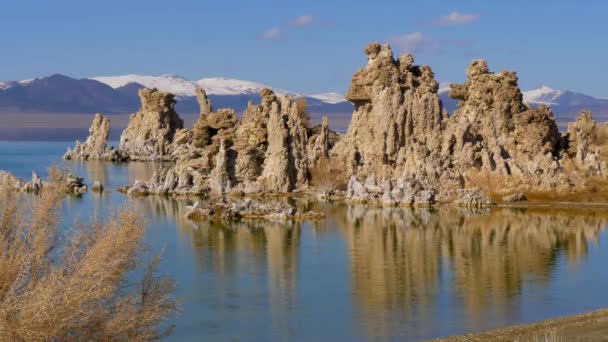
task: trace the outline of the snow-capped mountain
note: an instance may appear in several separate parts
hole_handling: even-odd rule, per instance
[[[0,90],[2,90],[10,88],[16,85],[25,85],[35,80],[36,79],[29,79],[27,80],[16,81],[4,82],[0,82]]]
[[[245,109],[249,101],[260,102],[259,91],[268,86],[262,83],[226,78],[205,78],[195,81],[174,75],[149,76],[141,75],[106,76],[87,79],[75,79],[62,75],[54,75],[31,80],[0,82],[0,112],[20,112],[59,113],[63,112],[82,113],[100,112],[109,114],[116,113],[132,113],[139,108],[138,90],[142,87],[152,87],[176,94],[178,98],[176,108],[179,113],[196,114],[199,110],[194,91],[199,87],[206,90],[215,108],[234,108],[238,113]],[[542,104],[550,105],[559,120],[572,119],[583,109],[590,109],[597,118],[606,118],[608,114],[608,99],[602,99],[567,90],[556,90],[547,86],[542,86],[538,88],[523,92],[524,102],[534,106]],[[295,96],[306,96],[311,113],[318,116],[326,114],[333,116],[338,115],[346,120],[350,117],[353,107],[341,94],[333,93],[306,95],[274,88],[275,92]],[[452,112],[458,107],[458,101],[448,97],[448,87],[446,83],[441,83],[439,94],[447,111]]]
[[[308,97],[313,98],[326,103],[335,104],[346,102],[346,100],[343,95],[338,93],[332,92],[329,93],[308,95]]]
[[[258,95],[263,88],[271,88],[279,95],[304,96],[315,99],[328,104],[337,104],[342,102],[346,102],[343,95],[333,92],[322,94],[307,95],[276,88],[260,83],[229,78],[216,77],[212,78],[205,78],[195,81],[191,81],[176,75],[147,76],[137,75],[125,75],[121,76],[113,76],[93,77],[93,79],[108,85],[113,88],[119,88],[131,83],[137,83],[149,88],[156,88],[162,91],[173,93],[179,97],[184,96],[195,96],[195,92],[196,88],[203,88],[208,95],[220,95],[224,96],[237,95]]]
[[[195,82],[196,85],[204,89],[208,94],[215,95],[231,95],[254,94],[258,94],[264,88],[272,88],[276,93],[281,95],[286,94],[296,96],[299,94],[271,87],[264,84],[248,81],[226,78],[204,78]]]
[[[197,88],[205,89],[215,108],[232,108],[239,112],[243,111],[250,101],[256,103],[260,101],[259,92],[268,85],[254,82],[225,78],[204,78],[195,82],[176,75],[147,76],[141,75],[106,76],[87,79],[76,79],[61,75],[53,75],[32,80],[5,82],[0,83],[0,113],[5,112],[64,112],[79,113],[102,112],[107,114],[135,112],[139,107],[138,90],[143,87],[154,88],[175,94],[177,98],[176,111],[185,114],[196,114],[199,110],[195,94]],[[352,105],[337,93],[319,94],[310,96],[273,88],[278,95],[303,96],[308,99],[309,109],[314,115],[340,113],[345,115],[352,112]]]
[[[523,97],[524,103],[534,104],[558,105],[559,100],[565,93],[565,91],[557,90],[544,85],[539,88],[523,92]]]
[[[175,75],[147,76],[131,74],[133,75],[111,76],[93,77],[92,79],[108,85],[109,86],[115,89],[119,88],[131,83],[136,83],[148,88],[156,88],[162,91],[172,93],[178,96],[195,96],[196,83],[185,79],[185,78]]]
[[[186,96],[195,96],[195,92],[196,88],[203,88],[208,95],[257,95],[264,88],[270,88],[280,95],[302,96],[301,94],[271,87],[265,84],[228,78],[204,78],[196,81],[192,81],[176,75],[147,76],[139,75],[124,75],[122,76],[111,76],[93,77],[93,79],[108,85],[115,89],[126,85],[130,83],[137,83],[149,88],[156,88],[162,91],[170,92],[179,97]],[[332,101],[336,98],[328,98]],[[330,103],[337,103],[337,102],[327,102]],[[346,101],[342,99],[340,102]]]

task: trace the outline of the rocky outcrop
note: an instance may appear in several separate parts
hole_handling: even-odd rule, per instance
[[[43,187],[43,183],[42,179],[38,176],[36,172],[32,172],[32,177],[30,181],[26,181],[17,177],[11,173],[6,171],[0,170],[0,187],[6,187],[11,190],[19,192],[38,193]]]
[[[530,108],[523,103],[515,72],[491,73],[485,60],[475,60],[466,70],[467,79],[465,83],[451,85],[450,97],[460,100],[458,109],[450,115],[444,111],[437,95],[438,86],[430,67],[413,65],[413,56],[405,54],[396,59],[387,45],[372,43],[365,50],[368,60],[367,65],[355,73],[346,98],[356,106],[348,131],[331,152],[332,163],[341,164],[352,176],[346,197],[359,200],[363,197],[376,200],[386,205],[404,202],[392,191],[374,191],[367,186],[370,177],[378,179],[378,183],[415,184],[414,189],[424,189],[425,196],[419,197],[426,204],[432,198],[440,202],[455,202],[468,206],[487,205],[491,202],[483,192],[494,192],[505,195],[527,191],[567,191],[581,183],[581,169],[585,177],[605,175],[605,165],[600,162],[599,152],[591,148],[593,136],[599,136],[597,126],[590,122],[590,115],[580,118],[570,129],[569,136],[561,137],[549,107]],[[573,158],[578,170],[573,173],[566,165]],[[413,203],[418,203],[417,197],[407,194],[405,202],[413,197]],[[569,140],[574,143],[567,151]],[[482,188],[475,191],[465,189]]]
[[[441,132],[445,116],[437,92],[438,84],[430,67],[413,65],[413,57],[407,54],[395,59],[389,46],[372,43],[365,49],[368,59],[368,64],[354,75],[346,98],[354,104],[356,108],[346,135],[334,148],[332,157],[343,163],[350,173],[358,177],[365,178],[373,174],[381,178],[413,175],[417,171],[440,166],[438,158]]]
[[[268,147],[264,162],[262,174],[258,180],[260,187],[271,192],[289,192],[296,189],[305,189],[308,184],[308,169],[306,152],[307,142],[307,132],[295,102],[285,96],[281,101],[272,102],[268,120]]]
[[[128,125],[121,135],[119,149],[120,153],[126,156],[131,160],[173,160],[174,156],[171,152],[170,148],[177,131],[183,128],[183,121],[175,111],[175,100],[173,94],[166,93],[153,89],[144,89],[139,90],[139,95],[141,102],[141,109],[136,113],[131,115]]]
[[[11,190],[19,192],[38,193],[48,184],[39,177],[36,172],[32,172],[32,177],[30,181],[26,181],[17,177],[11,173],[6,171],[0,170],[0,187],[6,187]],[[61,186],[62,186],[66,193],[79,196],[87,192],[87,187],[83,182],[83,178],[74,175],[70,173],[66,175],[61,175],[61,179],[57,180]]]
[[[186,218],[196,221],[210,220],[208,221],[230,221],[244,219],[276,219],[280,220],[291,219],[319,219],[324,217],[324,214],[312,211],[304,212],[299,212],[296,207],[286,204],[277,204],[255,203],[252,199],[248,198],[238,202],[231,201],[224,198],[218,202],[208,203],[210,202],[196,202],[192,205],[187,207]]]
[[[468,80],[463,84],[452,85],[449,96],[460,100],[460,105],[446,124],[443,152],[446,157],[450,156],[451,164],[462,173],[472,173],[480,171],[495,173],[507,177],[516,177],[529,180],[538,188],[548,189],[557,185],[560,166],[557,160],[559,149],[560,135],[549,107],[529,108],[523,104],[521,92],[517,85],[517,78],[514,72],[491,73],[485,60],[475,60],[467,69]]]
[[[168,170],[160,170],[150,180],[138,182],[127,190],[131,194],[169,193],[184,194],[204,194],[219,195],[227,193],[266,193],[287,192],[307,189],[309,181],[309,159],[308,150],[314,148],[310,147],[308,138],[312,131],[305,126],[304,117],[293,99],[288,97],[278,98],[271,89],[263,89],[261,93],[262,101],[257,105],[250,103],[240,121],[233,110],[225,109],[214,111],[211,104],[204,91],[200,90],[197,93],[201,107],[201,114],[192,131],[191,139],[184,139],[187,152],[175,154],[176,166]],[[326,128],[323,139],[329,141],[330,131]],[[315,140],[315,144],[325,144],[327,149],[329,143]]]
[[[119,161],[125,159],[112,146],[108,147],[107,145],[110,126],[110,120],[106,117],[100,114],[96,114],[89,130],[89,136],[85,142],[76,141],[74,149],[69,148],[63,158],[66,160],[96,160]]]
[[[329,128],[329,123],[328,118],[324,115],[321,125],[314,127],[311,131],[311,135],[309,138],[309,142],[307,150],[307,154],[309,166],[311,169],[317,166],[323,160],[329,159],[330,155],[330,151],[337,140],[332,138],[332,133]]]
[[[582,111],[574,123],[568,124],[567,136],[568,146],[570,154],[574,156],[574,162],[578,169],[582,170],[586,176],[604,176],[608,175],[608,168],[604,159],[603,161],[601,151],[605,150],[608,134],[608,124],[600,125],[593,119],[591,111]]]
[[[87,187],[84,183],[82,178],[70,173],[62,180],[63,185],[65,189],[66,193],[73,194],[79,196],[85,194],[87,191]]]
[[[203,89],[195,91],[201,108],[199,118],[192,129],[185,129],[174,108],[174,96],[154,90],[141,90],[142,109],[133,116],[121,139],[120,152],[134,160],[168,160],[176,162],[173,167],[157,171],[150,180],[140,180],[126,189],[131,194],[206,194],[211,195],[280,193],[315,189],[323,192],[326,198],[344,196],[351,201],[374,201],[385,206],[453,203],[468,207],[486,206],[494,203],[487,193],[500,199],[517,194],[545,193],[558,194],[585,190],[590,177],[606,180],[608,169],[602,159],[608,128],[595,123],[589,113],[584,112],[563,136],[559,131],[550,108],[544,105],[534,108],[525,105],[515,72],[491,72],[485,60],[474,60],[466,70],[467,81],[452,85],[449,96],[460,101],[458,109],[450,114],[445,111],[438,96],[438,84],[430,67],[415,65],[413,55],[405,54],[395,58],[389,46],[372,42],[365,50],[368,63],[354,74],[346,98],[356,106],[348,130],[342,138],[330,131],[327,118],[318,126],[309,128],[305,108],[289,97],[278,97],[270,88],[260,91],[261,104],[250,103],[240,119],[232,109],[215,110]]]

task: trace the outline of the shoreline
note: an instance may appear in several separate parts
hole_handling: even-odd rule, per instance
[[[474,333],[457,336],[453,336],[428,340],[430,342],[450,342],[473,341],[568,341],[576,340],[579,341],[604,341],[608,335],[608,308],[591,311],[527,324],[516,325],[478,333]]]

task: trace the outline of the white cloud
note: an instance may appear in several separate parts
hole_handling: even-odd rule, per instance
[[[439,46],[438,42],[430,38],[425,36],[420,32],[416,32],[393,37],[388,40],[389,44],[390,44],[398,48],[403,52],[414,53],[422,53],[433,52],[438,50]]]
[[[278,38],[281,34],[281,29],[278,27],[274,27],[265,31],[261,34],[261,39],[267,40],[274,39]]]
[[[445,16],[440,18],[434,21],[435,24],[444,26],[453,25],[460,25],[469,24],[479,19],[481,14],[473,13],[462,13],[455,11]]]
[[[289,33],[290,30],[295,29],[295,27],[301,27],[308,26],[318,23],[317,17],[310,15],[302,15],[291,20],[269,29],[263,32],[260,36],[261,39],[266,40],[270,40],[278,38],[283,35]]]
[[[298,17],[290,21],[290,24],[294,26],[305,26],[310,24],[313,22],[314,18],[312,15],[305,15]]]

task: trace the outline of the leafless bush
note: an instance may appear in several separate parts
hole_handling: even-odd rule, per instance
[[[105,222],[76,228],[68,239],[58,232],[61,204],[65,194],[58,180],[64,179],[58,170],[50,170],[50,181],[37,197],[23,197],[6,188],[0,189],[0,341],[126,340],[143,341],[159,338],[164,333],[158,329],[159,323],[176,309],[176,303],[170,296],[174,287],[172,280],[157,275],[158,257],[146,264],[142,261],[144,224],[132,211],[126,210],[119,212]],[[143,275],[142,280],[134,283],[127,280],[128,275],[140,271]]]

